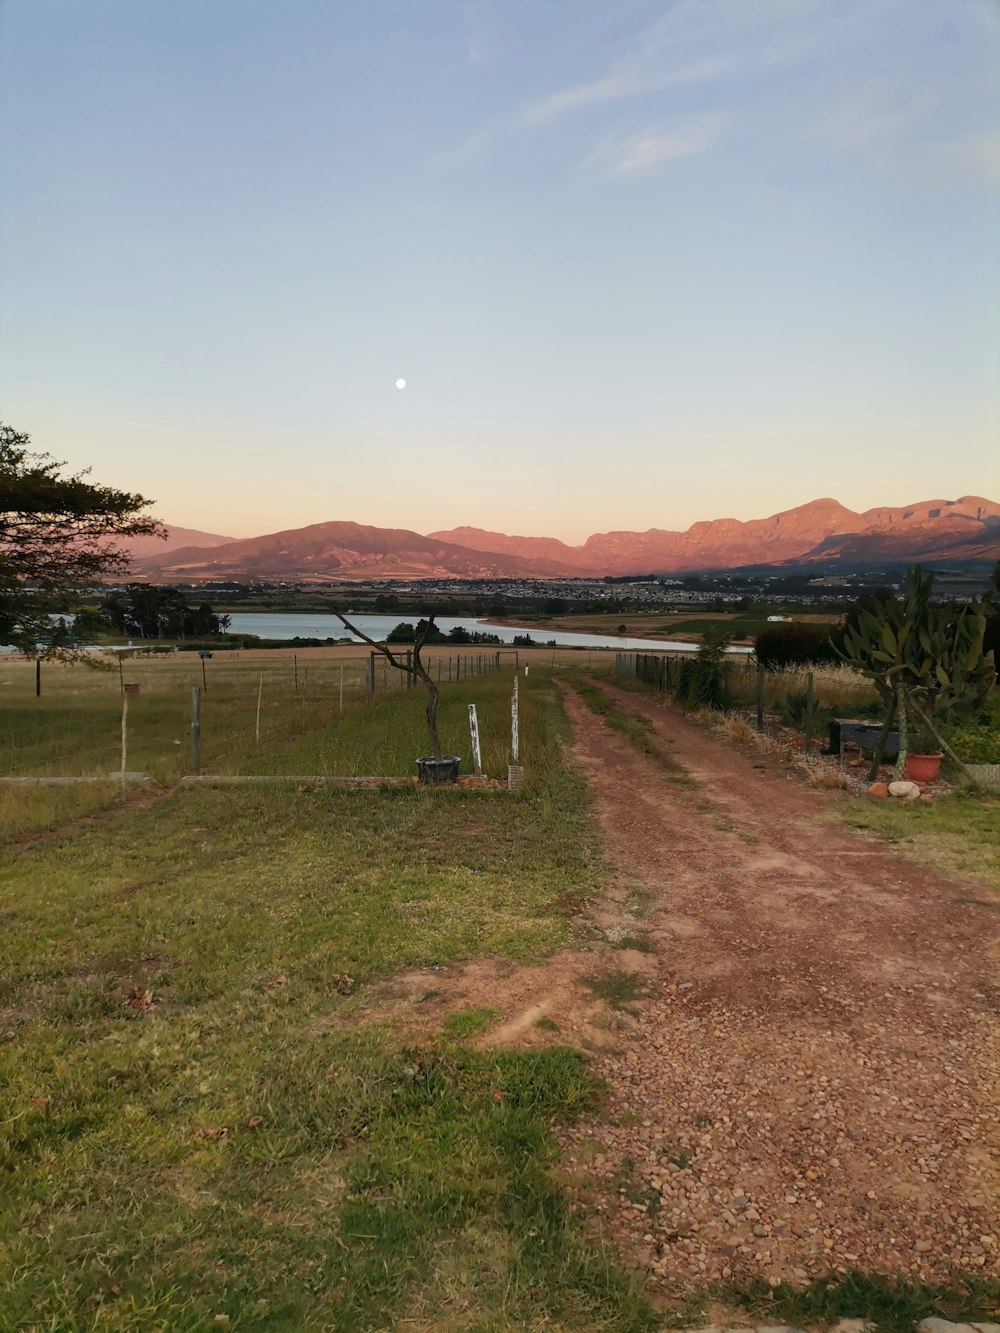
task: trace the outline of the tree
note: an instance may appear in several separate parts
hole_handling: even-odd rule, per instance
[[[64,464],[47,455],[30,451],[30,437],[0,423],[0,640],[31,654],[50,655],[66,649],[70,643],[69,626],[52,620],[52,612],[64,610],[67,596],[127,567],[128,557],[120,539],[144,535],[167,536],[162,524],[140,514],[151,502],[143,496],[88,482],[85,473],[62,475]]]
[[[783,624],[770,625],[757,636],[755,642],[755,653],[758,660],[766,667],[773,670],[796,665],[836,663],[840,660],[831,638],[830,626],[794,622]]]
[[[418,623],[414,648],[408,661],[398,658],[385,643],[378,643],[358,628],[340,611],[333,612],[349,631],[384,656],[395,669],[419,679],[428,691],[428,700],[425,715],[432,756],[436,761],[443,758],[436,722],[439,694],[437,686],[421,660],[421,650],[433,635],[440,632],[435,624],[435,616],[432,612]]]
[[[229,626],[229,617],[216,615],[208,603],[204,601],[196,607],[190,606],[177,588],[131,582],[124,590],[111,593],[101,604],[96,612],[84,611],[78,614],[72,626],[77,637],[109,630],[131,637],[151,639],[215,636]]]

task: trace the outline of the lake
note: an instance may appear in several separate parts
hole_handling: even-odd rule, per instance
[[[637,638],[624,635],[576,633],[537,626],[501,626],[470,618],[438,617],[436,623],[444,634],[459,626],[469,631],[495,634],[504,643],[510,644],[516,636],[529,633],[536,642],[544,644],[552,639],[561,647],[613,648],[622,651],[696,650],[699,644]],[[230,628],[232,632],[251,634],[273,639],[348,637],[348,632],[333,614],[288,612],[258,613],[232,613]],[[416,623],[419,617],[396,614],[386,615],[360,614],[351,618],[364,633],[377,640],[383,639],[399,623]],[[730,652],[745,653],[750,649],[734,647]]]

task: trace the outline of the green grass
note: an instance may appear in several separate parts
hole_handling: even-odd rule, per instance
[[[711,618],[694,618],[660,624],[654,628],[662,633],[702,635],[707,631],[719,629],[735,638],[754,638],[767,627],[767,615],[734,617],[729,619]]]
[[[502,1011],[491,1007],[473,1007],[468,1009],[455,1011],[447,1016],[443,1025],[443,1031],[446,1036],[456,1039],[465,1039],[478,1036],[487,1030]]]
[[[440,1037],[412,1050],[388,1025],[373,1025],[366,1009],[378,982],[407,967],[437,968],[476,954],[539,961],[568,941],[573,910],[601,887],[602,867],[581,779],[562,764],[562,712],[553,687],[537,672],[523,690],[526,784],[517,796],[487,791],[180,788],[148,809],[113,812],[95,827],[70,827],[0,862],[0,911],[0,1329],[203,1330],[225,1316],[231,1329],[371,1331],[410,1319],[427,1328],[519,1329],[537,1320],[572,1329],[646,1330],[656,1323],[636,1288],[587,1230],[555,1182],[552,1126],[577,1114],[596,1093],[585,1059],[573,1050],[477,1053],[466,1042],[489,1021],[489,1010],[454,1013]]]
[[[613,1008],[621,1008],[642,998],[648,994],[649,987],[644,977],[640,973],[612,970],[602,975],[587,979],[584,984],[596,996],[602,999]]]
[[[224,774],[283,774],[309,776],[415,776],[415,759],[429,751],[424,718],[425,690],[380,689],[370,706],[361,700],[360,660],[345,662],[345,708],[339,708],[339,661],[322,659],[299,665],[300,693],[294,693],[290,659],[277,657],[258,661],[233,654],[233,659],[210,663],[209,688],[202,701],[202,772]],[[6,775],[107,775],[121,768],[122,703],[117,675],[76,665],[45,664],[43,696],[36,700],[27,673],[30,662],[0,663],[0,767]],[[171,784],[190,769],[191,684],[201,682],[200,662],[169,658],[131,662],[128,673],[139,678],[141,696],[129,699],[127,769],[150,774],[156,783]],[[463,774],[472,773],[467,705],[477,705],[484,772],[497,777],[507,774],[512,674],[508,669],[443,685],[438,725],[445,752],[461,756]],[[40,829],[107,806],[119,790],[107,784],[55,788],[0,785],[0,839],[28,829]],[[256,737],[257,688],[264,675],[259,743]]]
[[[958,793],[926,803],[860,798],[837,808],[853,827],[864,830],[892,844],[903,855],[948,875],[973,878],[1000,892],[1000,798],[976,792]]]
[[[718,1302],[745,1315],[747,1320],[774,1326],[829,1326],[842,1319],[870,1320],[881,1333],[911,1333],[923,1318],[938,1317],[957,1322],[994,1322],[1000,1314],[1000,1282],[959,1276],[952,1285],[927,1285],[908,1279],[852,1272],[847,1275],[798,1287],[785,1283],[772,1287],[761,1278],[742,1285],[724,1284],[691,1295],[683,1307],[668,1320],[673,1327],[685,1327],[704,1322],[704,1311],[710,1302]]]

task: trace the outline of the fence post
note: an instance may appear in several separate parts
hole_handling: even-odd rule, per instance
[[[255,744],[259,745],[260,735],[260,719],[263,682],[264,677],[261,673],[259,680],[259,686],[256,712],[255,735]]]
[[[201,688],[195,685],[192,689],[191,736],[191,765],[193,773],[199,773],[201,764]]]
[[[122,697],[123,703],[121,727],[121,755],[120,782],[124,787],[127,763],[127,751],[128,729],[127,725],[128,711],[128,695],[123,693]]]
[[[297,659],[297,654],[293,654],[294,691],[298,693],[298,682]]]
[[[511,757],[512,763],[517,764],[519,760],[519,679],[515,674],[513,685],[511,712]]]
[[[36,697],[41,697],[41,659],[36,656],[35,663],[35,691]]]
[[[805,754],[809,756],[811,749],[813,729],[814,695],[814,681],[813,672],[808,672],[806,686],[806,727]]]
[[[471,702],[468,706],[470,731],[472,750],[474,775],[478,777],[482,776],[482,767],[480,741],[476,705]]]
[[[371,704],[374,691],[374,654],[370,654],[369,659],[365,665],[365,676],[364,680],[365,698],[365,704]]]
[[[344,664],[340,663],[340,677],[339,700],[339,711],[341,715],[343,714],[344,694]]]

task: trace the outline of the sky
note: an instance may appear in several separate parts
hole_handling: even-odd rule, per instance
[[[158,518],[224,535],[247,536],[336,519],[430,531],[462,524],[577,541],[596,531],[683,527],[706,517],[760,517],[824,495],[857,509],[969,494],[1000,498],[1000,0],[135,0],[0,0],[0,418],[94,479],[152,497]]]

